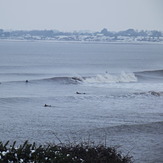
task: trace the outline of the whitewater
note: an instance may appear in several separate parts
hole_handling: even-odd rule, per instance
[[[63,143],[87,141],[90,141],[96,144],[104,144],[108,146],[117,146],[119,150],[126,154],[132,155],[136,163],[162,163],[163,159],[163,46],[160,44],[109,43],[105,44],[100,43],[64,42],[26,41],[6,41],[0,40],[0,141],[4,142],[8,140],[12,142],[16,140],[19,144],[27,140],[40,144],[53,143],[60,143],[61,140]]]

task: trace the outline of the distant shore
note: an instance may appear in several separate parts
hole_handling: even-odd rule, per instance
[[[142,43],[151,42],[158,43],[163,42],[163,32],[161,31],[153,30],[147,31],[149,30],[141,30],[129,29],[122,31],[115,32],[113,31],[109,31],[109,30],[105,28],[100,31],[95,32],[87,31],[80,31],[66,32],[55,30],[12,30],[8,31],[3,29],[0,29],[0,39],[4,39],[23,40],[28,40],[32,41],[41,40],[60,42],[83,42],[90,43],[88,42],[99,43]]]

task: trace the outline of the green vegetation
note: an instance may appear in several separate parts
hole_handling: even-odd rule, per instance
[[[4,143],[0,142],[0,163],[131,163],[131,157],[127,156],[123,156],[114,148],[112,148],[106,147],[102,145],[96,146],[91,146],[87,144],[84,143],[76,145],[62,145],[64,144],[58,145],[52,144],[41,146],[43,145],[37,146],[36,143],[31,144],[27,141],[23,144],[16,147],[16,142],[15,142],[11,145],[9,145],[9,141],[4,144]]]

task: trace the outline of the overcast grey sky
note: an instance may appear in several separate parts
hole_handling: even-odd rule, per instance
[[[5,29],[25,29],[29,30],[34,29],[56,29],[64,31],[83,30],[87,30],[98,31],[105,27],[106,28],[112,31],[116,31],[128,29],[128,28],[154,30],[163,30],[163,0],[0,0],[0,28]]]

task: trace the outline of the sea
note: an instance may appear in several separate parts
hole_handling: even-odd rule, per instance
[[[89,42],[64,42],[42,41],[28,41],[0,40],[0,141],[5,142],[9,140],[10,142],[17,141],[18,144],[28,140],[37,144],[58,143],[77,143],[86,142],[90,144],[103,144],[107,146],[115,147],[125,155],[133,156],[134,163],[163,163],[163,44],[153,43],[111,43]]]

